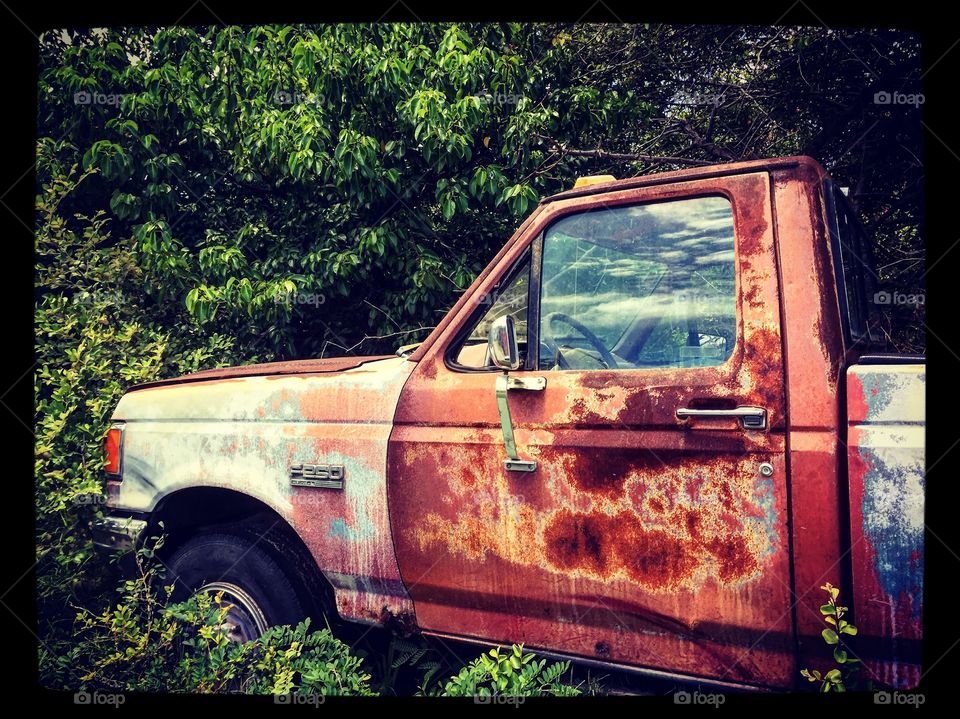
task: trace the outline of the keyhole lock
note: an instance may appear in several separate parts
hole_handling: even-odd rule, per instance
[[[765,462],[759,465],[759,470],[760,474],[764,477],[768,477],[772,476],[774,472],[774,468],[772,464]]]

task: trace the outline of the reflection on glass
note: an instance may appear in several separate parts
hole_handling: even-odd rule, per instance
[[[592,369],[605,368],[696,367],[722,364],[729,357],[735,342],[735,278],[733,217],[729,201],[721,197],[706,197],[607,209],[573,215],[552,225],[545,234],[541,286],[540,369]]]
[[[521,360],[525,360],[527,341],[527,312],[529,285],[529,261],[526,261],[504,288],[483,299],[490,308],[473,328],[457,354],[456,361],[460,366],[478,368],[492,366],[487,353],[487,337],[490,325],[499,317],[509,315],[513,317]]]

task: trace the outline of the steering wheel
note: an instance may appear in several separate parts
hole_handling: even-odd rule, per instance
[[[541,340],[556,358],[558,366],[562,369],[570,369],[570,365],[563,356],[552,329],[553,324],[559,322],[565,324],[579,332],[599,354],[607,369],[617,368],[618,364],[611,353],[597,336],[582,323],[563,313],[555,312],[545,316],[541,325]]]

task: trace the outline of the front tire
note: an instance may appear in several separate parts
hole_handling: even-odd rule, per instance
[[[309,616],[310,601],[302,582],[285,569],[256,539],[228,533],[209,533],[193,537],[174,550],[166,563],[168,571],[166,582],[174,581],[173,600],[182,602],[194,593],[205,592],[212,594],[223,592],[222,605],[230,605],[226,620],[231,639],[240,642],[256,639],[270,626],[286,624],[295,625]]]

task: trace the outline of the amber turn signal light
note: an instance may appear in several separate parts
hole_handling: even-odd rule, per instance
[[[112,427],[108,432],[105,443],[105,449],[107,461],[105,468],[106,475],[119,476],[121,471],[121,457],[122,437],[123,431],[121,427]]]

